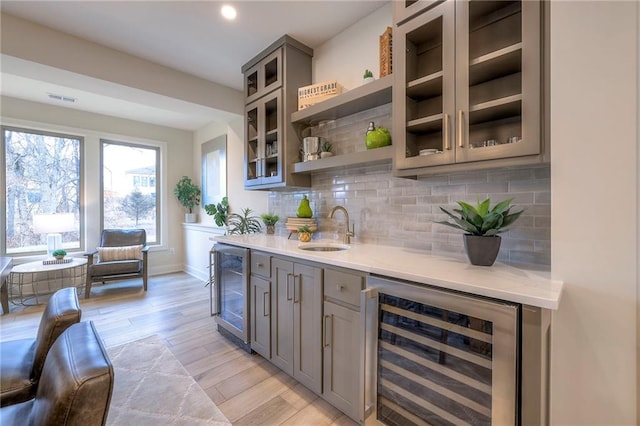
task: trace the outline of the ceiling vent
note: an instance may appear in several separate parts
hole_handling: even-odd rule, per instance
[[[76,99],[76,98],[69,97],[52,93],[47,93],[48,97],[51,99],[64,102],[75,103]]]

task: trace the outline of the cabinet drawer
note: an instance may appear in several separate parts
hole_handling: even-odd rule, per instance
[[[364,276],[357,274],[329,269],[325,269],[324,288],[324,296],[334,299],[353,305],[359,305],[360,297],[360,293],[364,285]]]
[[[269,278],[271,277],[271,258],[268,254],[257,252],[251,252],[251,274],[254,274]]]

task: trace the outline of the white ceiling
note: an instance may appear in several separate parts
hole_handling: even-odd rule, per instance
[[[287,1],[118,1],[13,1],[1,0],[0,11],[172,68],[227,86],[240,90],[242,85],[241,66],[282,35],[288,34],[314,49],[385,4],[389,0]],[[42,91],[78,98],[73,108],[179,128],[194,130],[212,121],[213,110],[179,101],[164,99],[162,103],[142,91],[132,90],[122,97],[104,96],[102,92],[114,93],[113,88],[108,91],[102,89],[106,82],[88,78],[83,80],[64,78],[63,72],[54,73],[32,68],[17,75],[15,70],[27,68],[12,66],[4,59],[2,65],[2,84],[0,91],[2,95],[43,102]],[[219,15],[222,4],[233,4],[239,13],[235,21],[226,21]],[[220,121],[225,121],[229,116],[217,116]],[[57,101],[43,101],[59,105]]]

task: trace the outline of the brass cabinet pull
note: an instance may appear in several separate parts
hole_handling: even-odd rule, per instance
[[[445,113],[444,116],[444,146],[445,150],[449,150],[451,149],[449,137],[449,114]]]
[[[300,275],[295,275],[294,273],[293,278],[294,282],[293,289],[293,303],[298,303],[300,302],[301,284]],[[298,282],[298,299],[296,299],[296,279]]]
[[[461,149],[463,146],[463,110],[459,110],[458,115],[458,145]]]
[[[269,299],[269,292],[264,292],[263,295],[263,316],[265,317],[267,317],[271,314],[267,312],[267,308]]]
[[[289,296],[290,292],[290,282],[289,278],[294,275],[290,273],[287,273],[286,286],[286,300],[292,300],[292,297]]]
[[[327,314],[325,315],[324,316],[324,327],[323,346],[325,348],[330,346],[330,340],[329,342],[327,338],[329,335],[329,325],[327,324],[327,320],[332,316],[328,314]]]

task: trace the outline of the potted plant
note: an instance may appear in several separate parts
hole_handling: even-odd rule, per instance
[[[367,69],[364,71],[363,78],[363,83],[367,83],[375,80],[373,76],[373,72]]]
[[[269,213],[261,214],[261,218],[264,223],[266,227],[266,233],[269,234],[274,234],[275,232],[275,225],[279,220],[280,219],[278,215]]]
[[[209,204],[204,206],[205,212],[209,215],[213,216],[216,225],[221,226],[226,226],[229,209],[228,197],[224,196],[220,203],[214,204]]]
[[[257,216],[250,216],[253,212],[249,207],[241,210],[243,214],[234,213],[229,215],[227,224],[229,229],[229,234],[232,235],[258,233],[262,228],[262,227]]]
[[[193,208],[200,204],[201,189],[187,176],[183,176],[178,182],[174,190],[174,194],[180,203],[187,209],[187,213],[185,215],[185,223],[192,223],[197,221],[197,215],[193,212]]]
[[[307,242],[311,241],[312,233],[312,232],[309,226],[306,225],[298,227],[298,237],[299,241],[303,242]]]
[[[66,250],[62,249],[57,249],[52,252],[52,256],[56,259],[59,260],[63,260],[64,258],[67,254]]]
[[[333,149],[332,144],[325,140],[321,146],[321,152],[320,154],[321,158],[327,158],[333,156],[332,147]]]
[[[497,234],[503,231],[517,220],[523,212],[523,210],[511,213],[511,203],[513,199],[509,199],[499,202],[491,209],[490,204],[490,199],[488,198],[474,206],[462,201],[457,202],[460,208],[452,211],[458,213],[459,217],[441,207],[442,211],[448,215],[453,222],[447,221],[439,221],[438,223],[459,229],[464,230],[464,245],[467,256],[471,264],[482,266],[490,266],[494,263],[500,249],[501,237]]]

